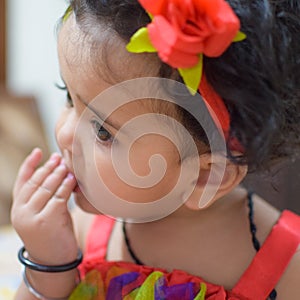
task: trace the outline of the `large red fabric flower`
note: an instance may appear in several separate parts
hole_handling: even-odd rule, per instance
[[[209,57],[218,57],[229,47],[239,30],[240,26],[240,22],[230,6],[225,0],[138,0],[144,9],[153,16],[152,22],[147,26],[151,42],[157,50],[160,57],[164,62],[175,68],[190,68],[196,65],[199,60],[199,54],[203,54]]]

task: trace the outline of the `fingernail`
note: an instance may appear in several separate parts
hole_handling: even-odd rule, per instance
[[[36,152],[40,151],[40,148],[37,147],[35,148],[31,151],[31,155],[35,154]]]
[[[68,173],[67,178],[69,180],[74,180],[75,178],[73,174],[72,173]]]
[[[49,161],[52,162],[57,162],[57,161],[60,157],[61,156],[57,153],[54,153],[50,156]]]
[[[40,151],[41,153],[41,149],[37,147],[33,149],[29,155],[29,157],[33,157],[36,156]]]

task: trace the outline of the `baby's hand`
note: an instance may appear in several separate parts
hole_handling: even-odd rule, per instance
[[[59,154],[54,153],[44,165],[36,169],[42,158],[42,153],[40,149],[35,149],[26,159],[20,168],[13,192],[14,199],[11,214],[12,224],[23,241],[31,259],[36,262],[47,265],[58,265],[68,263],[75,260],[77,256],[78,247],[73,230],[72,220],[67,206],[67,202],[73,190],[76,185],[76,181],[73,175],[69,173]]]

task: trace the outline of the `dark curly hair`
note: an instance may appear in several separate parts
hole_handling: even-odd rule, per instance
[[[248,164],[251,169],[256,169],[264,167],[275,160],[294,155],[300,147],[300,0],[228,0],[229,3],[241,21],[241,30],[248,36],[243,42],[233,43],[224,54],[217,58],[204,57],[204,70],[208,80],[214,89],[223,99],[231,116],[230,136],[237,138],[245,150],[242,156],[235,157],[229,152],[229,156],[237,163]],[[71,0],[71,7],[74,13],[78,24],[83,26],[87,17],[96,22],[106,25],[127,43],[138,29],[147,25],[150,21],[149,16],[140,5],[137,0]],[[199,140],[203,138],[203,132],[195,120],[186,112],[182,110],[181,114],[185,124]],[[162,62],[158,76],[182,80],[176,70]]]

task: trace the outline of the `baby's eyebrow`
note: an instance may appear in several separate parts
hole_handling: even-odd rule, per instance
[[[81,98],[78,94],[75,94],[76,98],[82,103],[90,110],[100,119],[107,124],[113,128],[119,131],[122,126],[119,124],[113,122],[108,116],[108,119],[105,115],[98,111],[92,106],[87,102]]]
[[[86,101],[81,98],[80,95],[76,94],[75,93],[76,98],[89,109],[101,120],[107,124],[111,127],[118,131],[119,131],[122,126],[121,124],[115,123],[111,120],[109,119],[111,118],[106,118],[105,115],[100,112],[99,112]],[[68,90],[67,85],[61,73],[60,75],[61,79]]]

